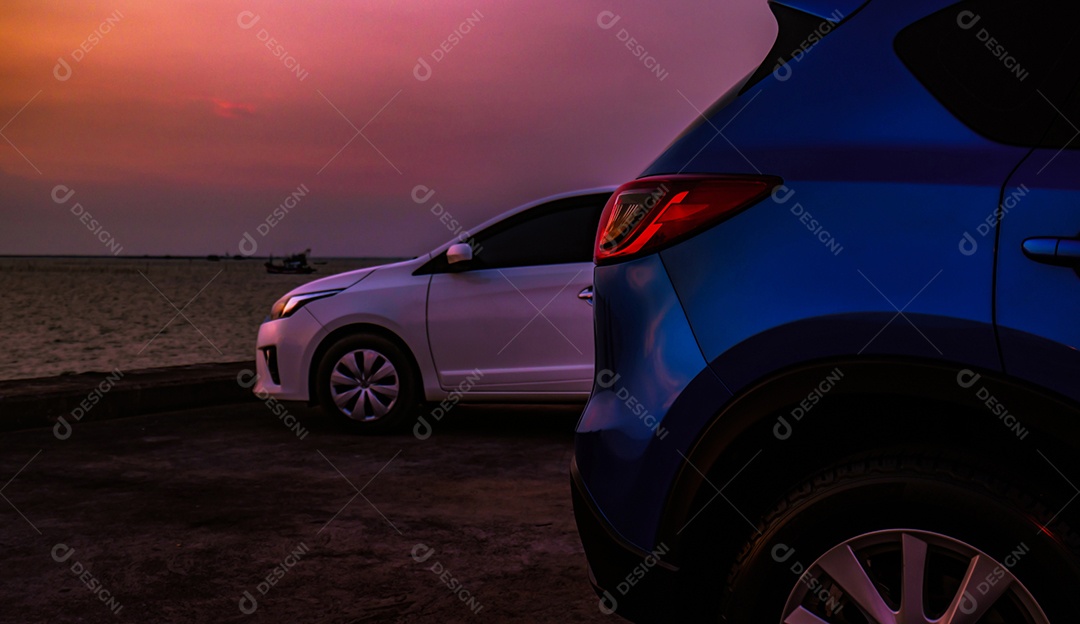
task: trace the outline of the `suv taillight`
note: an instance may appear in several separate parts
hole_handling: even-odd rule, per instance
[[[600,219],[594,254],[595,264],[607,264],[654,252],[706,229],[765,198],[782,182],[778,177],[761,175],[747,176],[675,175],[642,178],[620,186],[606,204]]]

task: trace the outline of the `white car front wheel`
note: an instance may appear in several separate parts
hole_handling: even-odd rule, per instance
[[[358,432],[372,433],[398,429],[415,410],[418,403],[418,385],[410,360],[403,350],[391,341],[376,335],[354,335],[342,339],[332,346],[323,357],[317,374],[318,396],[324,411],[339,422]]]

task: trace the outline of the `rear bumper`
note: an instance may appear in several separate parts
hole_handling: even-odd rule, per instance
[[[731,396],[704,360],[659,256],[653,255],[619,264],[599,267],[594,271],[597,346],[596,377],[592,394],[576,429],[574,460],[571,466],[573,499],[577,524],[590,566],[590,577],[600,599],[599,610],[640,622],[709,621],[701,611],[713,607],[716,588],[708,589],[678,565],[684,549],[677,534],[662,535],[660,531],[670,490],[701,427]]]
[[[673,484],[701,428],[731,396],[705,362],[659,257],[655,255],[595,269],[597,354],[595,387],[576,429],[575,456],[581,479],[609,524],[629,543],[649,552],[658,545],[665,504]]]
[[[709,618],[703,599],[705,589],[665,559],[674,549],[674,545],[660,544],[652,552],[645,552],[631,545],[619,536],[607,523],[591,498],[577,468],[576,461],[571,460],[571,491],[576,522],[581,540],[589,563],[589,579],[598,597],[598,609],[605,614],[615,613],[634,622],[703,621]]]

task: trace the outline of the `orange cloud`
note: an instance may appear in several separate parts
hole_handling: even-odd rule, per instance
[[[253,105],[235,102],[214,98],[212,102],[214,106],[213,113],[218,116],[229,119],[250,118],[258,116]]]

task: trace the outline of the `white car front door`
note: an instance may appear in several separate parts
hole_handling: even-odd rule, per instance
[[[455,265],[443,264],[432,276],[428,301],[428,330],[432,353],[442,386],[448,390],[464,386],[491,392],[526,393],[588,393],[591,387],[594,349],[592,307],[580,294],[591,289],[592,273],[591,253],[599,214],[608,195],[600,194],[557,200],[513,216],[479,233],[473,240],[474,259]]]

